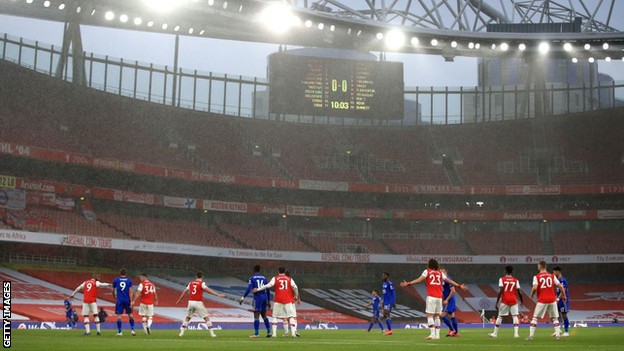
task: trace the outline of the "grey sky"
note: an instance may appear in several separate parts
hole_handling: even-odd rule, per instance
[[[190,37],[181,37],[180,56],[180,67],[237,75],[266,77],[266,56],[276,50],[278,45],[228,41]],[[174,36],[135,31],[83,26],[83,43],[86,51],[104,55],[165,65],[173,65],[173,56]],[[396,54],[387,54],[388,60],[404,61],[405,69],[405,84],[411,86],[473,86],[477,84],[476,59],[457,57],[453,63],[444,62],[443,58],[439,56]],[[0,32],[46,43],[60,45],[62,40],[62,24],[60,23],[0,15]],[[624,80],[624,62],[617,59],[608,64],[600,61],[600,71],[608,74],[617,80]],[[611,24],[620,30],[624,25],[623,6],[616,6]]]

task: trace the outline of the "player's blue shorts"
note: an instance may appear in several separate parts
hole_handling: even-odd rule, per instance
[[[115,309],[115,314],[119,315],[126,314],[131,314],[132,310],[130,306],[130,301],[128,300],[119,300],[116,302]]]
[[[559,312],[563,314],[564,312],[565,314],[569,313],[569,300],[566,300],[565,304],[564,302],[560,300],[557,305],[558,307]]]
[[[387,304],[389,305],[384,305],[382,306],[384,311],[388,311],[388,312],[392,311],[393,307],[393,304]]]
[[[380,317],[380,311],[378,310],[373,310],[372,318],[375,319],[379,319]]]
[[[456,301],[454,297],[449,300],[447,305],[443,306],[443,312],[450,314],[455,313],[457,310],[456,305]]]
[[[73,318],[73,311],[70,310],[69,312],[66,312],[66,318]]]
[[[266,298],[257,298],[255,296],[253,302],[254,312],[266,313],[267,309],[267,302],[268,302]]]

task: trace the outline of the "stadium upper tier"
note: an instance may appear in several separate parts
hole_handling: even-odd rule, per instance
[[[624,127],[621,109],[611,109],[557,117],[525,119],[501,122],[438,126],[395,127],[310,125],[228,117],[173,108],[117,96],[73,85],[2,61],[0,68],[3,83],[0,87],[0,141],[68,151],[94,156],[220,174],[268,177],[290,180],[305,179],[369,183],[436,185],[493,185],[618,184],[624,181],[624,140],[620,134]]]

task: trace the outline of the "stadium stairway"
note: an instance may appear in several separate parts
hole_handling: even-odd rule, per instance
[[[222,229],[219,225],[217,225],[213,227],[217,232],[228,239],[233,241],[237,243],[246,249],[251,249],[253,248],[246,243],[231,235],[226,231]]]

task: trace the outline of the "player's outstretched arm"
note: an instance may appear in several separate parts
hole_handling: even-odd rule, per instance
[[[176,304],[179,304],[182,300],[185,295],[189,290],[188,286],[187,288],[185,288],[183,292],[181,294],[179,298],[176,302]]]
[[[255,288],[252,290],[255,294],[257,292],[266,290],[272,288],[275,284],[275,278],[272,278],[270,282],[267,284],[259,288]]]
[[[248,286],[243,296],[240,298],[239,303],[241,306],[244,301],[244,300],[249,294],[252,291],[253,287],[253,282],[250,278],[248,285]]]
[[[79,286],[78,286],[70,296],[70,298],[73,298],[78,292],[83,290],[84,286],[84,282]]]
[[[426,278],[427,277],[420,276],[420,277],[416,279],[409,282],[405,281],[401,282],[400,285],[402,287],[406,287],[408,286],[417,284],[425,280]]]
[[[466,284],[459,284],[450,279],[446,278],[444,278],[444,281],[454,286],[454,287],[458,287],[465,291],[469,289],[464,285]]]
[[[226,296],[223,294],[218,293],[206,286],[204,289],[204,291],[210,294],[214,295],[218,297],[224,298]]]

